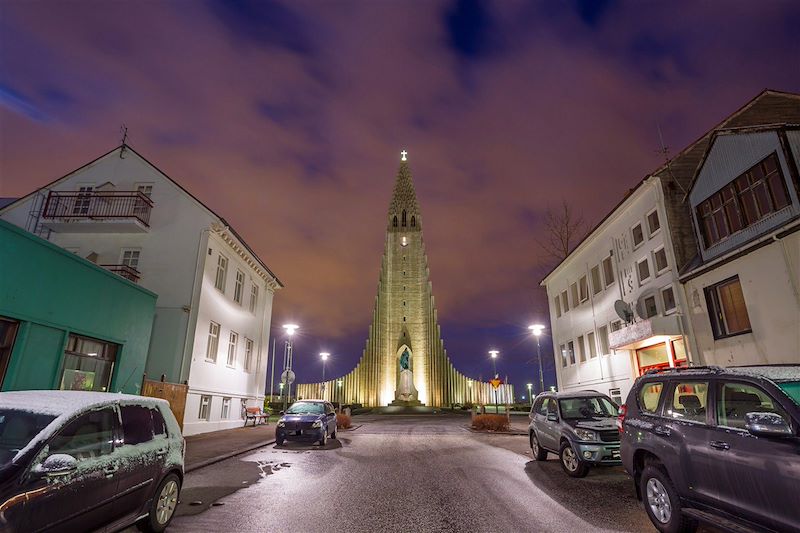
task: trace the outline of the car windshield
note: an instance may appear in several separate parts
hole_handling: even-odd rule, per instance
[[[797,405],[800,405],[800,381],[794,381],[790,382],[781,382],[777,383],[778,387],[784,391]]]
[[[324,414],[324,406],[322,403],[310,402],[298,402],[290,406],[286,412],[286,414]]]
[[[19,410],[0,408],[0,467],[8,465],[20,450],[26,447],[38,433],[54,420],[54,416]]]
[[[585,419],[615,417],[619,416],[617,406],[607,399],[601,396],[595,397],[586,397],[568,398],[560,399],[559,403],[562,416],[565,419]]]

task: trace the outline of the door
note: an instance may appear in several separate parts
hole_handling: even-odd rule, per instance
[[[326,421],[328,429],[328,435],[336,432],[336,419],[335,410],[331,404],[325,403]]]
[[[115,518],[136,514],[140,511],[155,489],[154,485],[158,483],[163,467],[163,462],[168,450],[167,438],[155,438],[152,408],[138,405],[120,405],[121,421],[121,436],[123,454],[119,461],[118,480],[118,497],[114,510]]]
[[[560,432],[558,422],[547,420],[547,416],[554,415],[559,418],[557,401],[552,398],[546,398],[544,403],[545,415],[542,416],[537,413],[536,420],[536,427],[539,440],[543,447],[553,451],[558,450]]]
[[[40,495],[26,504],[26,516],[29,530],[36,531],[51,528],[61,531],[90,531],[98,528],[113,520],[112,509],[117,487],[114,439],[117,417],[114,408],[106,408],[83,414],[68,424],[51,439],[41,457],[42,461],[53,454],[68,454],[76,459],[78,467],[74,473],[56,477],[41,476],[35,472],[40,461],[35,461],[25,477],[23,491],[35,491],[42,488]]]
[[[720,505],[727,510],[780,530],[788,530],[800,524],[800,511],[797,504],[797,492],[800,485],[800,441],[797,437],[798,425],[774,398],[761,388],[749,383],[725,380],[719,383],[716,392],[716,425],[713,429],[712,442],[715,446],[712,453],[715,460],[714,478],[717,482]],[[745,415],[750,412],[762,412],[779,414],[791,424],[795,437],[777,438],[752,435],[745,427]]]

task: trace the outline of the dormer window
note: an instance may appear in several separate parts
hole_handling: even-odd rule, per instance
[[[402,227],[406,227],[407,225],[407,214],[405,210],[403,210],[402,213]]]

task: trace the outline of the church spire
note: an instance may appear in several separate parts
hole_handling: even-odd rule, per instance
[[[408,152],[404,149],[401,153],[401,160],[396,179],[391,202],[389,209],[389,226],[390,230],[399,231],[412,231],[420,229],[420,214],[411,172],[408,163],[407,158]]]

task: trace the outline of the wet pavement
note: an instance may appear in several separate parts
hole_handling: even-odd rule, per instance
[[[584,479],[567,478],[554,457],[543,463],[532,462],[525,436],[476,434],[467,430],[468,416],[414,416],[380,415],[353,417],[357,430],[341,432],[338,440],[330,440],[326,446],[290,443],[283,447],[269,446],[198,470],[187,475],[177,514],[169,530],[177,532],[220,531],[349,531],[535,531],[539,532],[630,531],[655,531],[635,498],[632,483],[621,468],[597,468]]]

